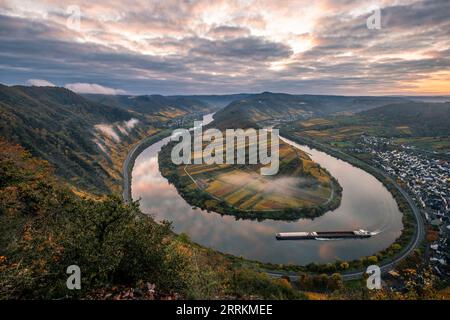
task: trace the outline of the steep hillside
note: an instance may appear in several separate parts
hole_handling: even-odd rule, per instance
[[[273,299],[305,299],[304,295],[282,279],[272,279],[265,274],[254,271],[254,267],[243,267],[236,263],[240,259],[219,253],[192,243],[186,236],[175,236],[168,223],[155,223],[151,217],[140,212],[138,202],[127,206],[118,197],[110,197],[97,201],[80,198],[67,189],[54,178],[52,168],[46,161],[33,157],[21,147],[7,143],[0,136],[0,299],[107,299],[111,300],[136,299],[228,299],[232,298]],[[82,290],[69,290],[66,285],[67,277],[66,268],[74,263],[82,269]]]
[[[450,135],[450,103],[416,103],[408,103],[390,104],[360,113],[361,116],[369,120],[377,121],[387,126],[408,128],[412,135],[429,136]]]
[[[141,97],[134,108],[125,108],[123,100],[133,100],[120,96],[106,96],[102,103],[90,100],[67,89],[55,87],[41,87],[9,86],[0,85],[0,136],[11,142],[22,145],[34,155],[46,160],[55,166],[57,175],[79,189],[97,193],[103,193],[113,190],[118,191],[120,187],[122,161],[129,145],[146,136],[161,130],[168,121],[177,117],[189,116],[193,113],[208,112],[210,107],[204,103],[187,99],[166,98],[161,96]],[[152,113],[150,105],[158,112]],[[163,107],[168,105],[168,101],[172,101],[169,107]]]
[[[133,118],[132,114],[125,110],[91,102],[65,88],[41,87],[28,87],[16,86],[12,87],[0,86],[0,135],[10,141],[20,144],[35,155],[47,160],[55,165],[57,175],[83,188],[90,190],[98,189],[103,191],[108,189],[106,182],[110,176],[99,162],[99,155],[103,152],[96,142],[97,136],[101,134],[95,126],[103,123],[126,122]]]

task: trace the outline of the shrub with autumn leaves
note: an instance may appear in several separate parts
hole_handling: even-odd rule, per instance
[[[190,262],[188,256],[179,250],[175,250],[176,243],[170,240],[170,223],[157,224],[139,212],[137,202],[127,206],[117,197],[111,196],[101,201],[82,199],[76,196],[54,179],[50,166],[45,162],[34,158],[22,148],[0,140],[0,298],[58,298],[83,296],[108,284],[137,286],[144,281],[155,286],[160,295],[187,292],[189,281]],[[70,265],[77,265],[81,268],[82,290],[68,290],[66,286],[67,275],[66,268]]]

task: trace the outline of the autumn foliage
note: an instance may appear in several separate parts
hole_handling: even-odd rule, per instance
[[[156,223],[148,216],[140,212],[138,203],[126,204],[117,196],[109,196],[101,200],[86,199],[74,194],[61,182],[55,178],[48,163],[33,157],[20,146],[8,144],[0,139],[0,299],[49,299],[72,298],[103,299],[226,298],[230,297],[251,298],[302,298],[286,281],[273,280],[260,272],[236,269],[220,254],[193,244],[186,235],[178,236],[172,233],[170,223]],[[81,290],[68,290],[66,268],[71,265],[78,265],[81,270]]]

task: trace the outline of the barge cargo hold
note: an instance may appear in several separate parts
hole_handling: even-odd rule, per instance
[[[327,239],[338,239],[357,238],[355,239],[362,238],[368,238],[372,236],[372,233],[366,230],[361,229],[354,231],[333,231],[311,232],[294,232],[276,233],[276,240],[306,240]]]

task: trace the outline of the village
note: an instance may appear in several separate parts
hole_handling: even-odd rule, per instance
[[[439,159],[430,154],[423,153],[410,146],[394,143],[392,139],[363,135],[357,142],[355,147],[351,151],[355,153],[363,153],[370,154],[373,162],[376,166],[382,169],[399,182],[411,195],[422,212],[434,236],[427,251],[430,263],[436,273],[442,276],[450,277],[450,161]]]

